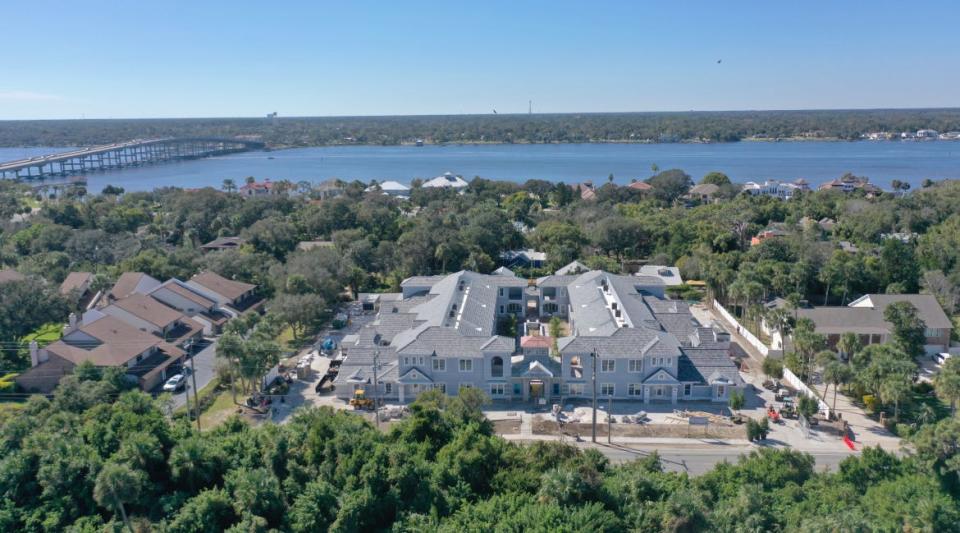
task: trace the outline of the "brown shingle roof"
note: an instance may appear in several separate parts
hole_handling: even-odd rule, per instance
[[[60,286],[60,293],[67,296],[77,289],[77,291],[84,290],[86,285],[92,280],[93,274],[89,272],[70,272]]]
[[[21,281],[25,279],[25,276],[14,270],[10,269],[0,270],[0,283],[3,283],[15,281]]]
[[[124,272],[118,279],[110,291],[110,295],[116,299],[121,299],[131,295],[140,281],[146,274],[139,272]]]
[[[185,318],[179,311],[167,306],[152,298],[141,294],[132,294],[126,298],[114,302],[114,305],[160,328],[164,328],[180,319]]]
[[[182,286],[178,283],[168,283],[162,287],[164,287],[185,298],[206,308],[210,308],[215,306],[217,303],[193,291]]]
[[[191,281],[208,289],[233,301],[257,287],[251,284],[230,280],[210,271],[204,271],[192,277]]]
[[[105,316],[89,324],[80,326],[79,331],[98,340],[99,344],[95,343],[88,344],[59,340],[47,346],[47,350],[75,364],[89,361],[98,366],[118,366],[126,363],[138,355],[161,342],[158,338],[151,335],[110,316]]]

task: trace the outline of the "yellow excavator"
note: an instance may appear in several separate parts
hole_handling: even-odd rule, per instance
[[[349,405],[356,409],[361,409],[372,410],[374,407],[374,401],[371,399],[366,397],[364,389],[358,389],[354,391],[354,397],[349,401]]]

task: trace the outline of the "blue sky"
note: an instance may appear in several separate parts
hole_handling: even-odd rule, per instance
[[[956,39],[960,5],[954,2],[767,2],[580,2],[548,1],[421,2],[167,1],[163,2],[11,0],[0,4],[0,119],[222,116],[259,116],[275,110],[284,116],[491,113],[525,112],[532,98],[535,112],[578,112],[911,107],[955,107],[960,105],[960,57]]]

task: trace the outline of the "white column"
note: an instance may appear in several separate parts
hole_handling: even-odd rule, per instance
[[[405,399],[405,384],[398,384],[399,402],[400,404],[404,403]]]
[[[649,387],[647,386],[643,386],[643,403],[649,403],[650,391]]]
[[[677,402],[678,391],[676,386],[672,386],[674,387],[671,387],[672,393],[672,404],[676,404]]]

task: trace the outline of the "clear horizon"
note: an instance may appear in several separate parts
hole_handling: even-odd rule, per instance
[[[613,2],[594,7],[574,2],[488,2],[477,6],[418,1],[368,6],[321,2],[297,2],[276,6],[221,1],[198,4],[180,1],[157,6],[135,4],[119,9],[110,1],[82,3],[44,1],[6,6],[5,18],[18,22],[5,30],[5,52],[0,59],[0,120],[261,117],[275,110],[282,117],[328,117],[525,114],[532,99],[534,114],[957,108],[960,104],[952,88],[960,84],[960,58],[953,43],[960,6],[949,2],[928,2],[905,9],[902,3],[875,2],[865,6],[820,2],[794,6],[747,2],[731,6],[699,1],[680,6]]]

